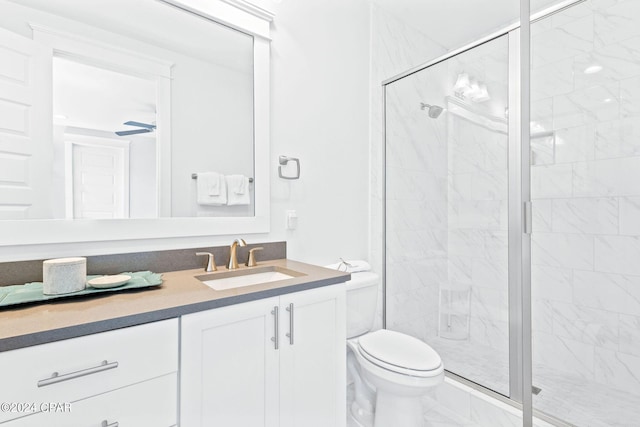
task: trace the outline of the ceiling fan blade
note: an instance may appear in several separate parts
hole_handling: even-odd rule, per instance
[[[155,129],[156,127],[157,126],[153,124],[149,124],[133,121],[128,121],[123,124],[125,125],[141,127],[148,129]]]
[[[136,129],[138,130],[122,131],[115,131],[116,135],[120,136],[135,135],[135,134],[148,133],[152,131],[151,129]]]

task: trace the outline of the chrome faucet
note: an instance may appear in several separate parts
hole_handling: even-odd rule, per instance
[[[238,245],[242,247],[246,246],[246,242],[242,239],[235,239],[230,246],[230,252],[229,261],[227,267],[230,270],[234,270],[239,268],[237,260],[237,247]]]

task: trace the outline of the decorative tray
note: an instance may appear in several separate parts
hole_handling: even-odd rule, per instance
[[[83,290],[73,293],[54,295],[43,295],[43,282],[34,282],[21,285],[16,285],[0,287],[0,307],[3,307],[28,303],[44,302],[57,299],[81,296],[86,296],[100,293],[111,292],[118,292],[133,289],[137,289],[156,286],[162,284],[162,275],[148,271],[121,273],[131,276],[131,279],[121,286],[108,288],[94,288],[89,285]],[[88,275],[87,281],[101,277],[100,275]]]

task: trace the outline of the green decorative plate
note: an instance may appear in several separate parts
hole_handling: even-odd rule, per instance
[[[94,288],[88,285],[86,289],[72,293],[56,295],[43,295],[43,282],[35,282],[22,285],[16,285],[0,287],[0,307],[10,306],[29,303],[44,302],[56,299],[90,295],[108,292],[118,292],[135,289],[157,286],[162,283],[162,275],[148,271],[121,273],[132,277],[122,286],[111,288]],[[87,281],[103,276],[92,275],[87,277]]]

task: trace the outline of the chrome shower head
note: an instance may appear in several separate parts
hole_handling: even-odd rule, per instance
[[[431,105],[423,103],[421,103],[421,109],[423,110],[427,109],[428,110],[428,114],[430,118],[438,118],[439,116],[443,111],[443,107],[435,105]]]

